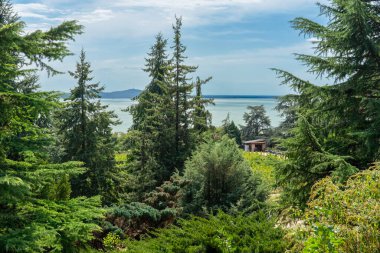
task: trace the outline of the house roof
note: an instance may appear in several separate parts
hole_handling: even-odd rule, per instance
[[[245,141],[242,143],[247,144],[266,144],[266,140],[264,139],[256,139],[258,140],[253,140]]]

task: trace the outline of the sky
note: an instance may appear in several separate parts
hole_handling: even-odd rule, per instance
[[[212,80],[204,86],[203,93],[219,95],[283,95],[291,92],[288,87],[279,85],[281,81],[270,68],[279,68],[289,71],[304,79],[314,81],[314,77],[307,73],[307,68],[294,59],[294,53],[313,54],[312,38],[306,38],[293,29],[289,21],[300,16],[320,22],[325,22],[319,15],[319,9],[314,0],[109,0],[13,0],[14,8],[26,25],[26,33],[37,29],[46,30],[66,20],[78,20],[85,28],[83,34],[76,37],[75,42],[69,42],[69,48],[74,54],[57,63],[51,64],[61,72],[73,71],[81,49],[85,50],[92,67],[94,80],[105,86],[106,91],[124,90],[133,88],[142,89],[149,83],[149,77],[143,70],[146,56],[155,40],[155,35],[161,32],[168,41],[169,47],[172,43],[172,25],[175,21],[175,16],[181,16],[183,20],[183,43],[187,48],[187,64],[199,66],[195,75],[203,79],[212,76]],[[40,82],[42,90],[68,91],[75,86],[76,81],[67,74],[50,77],[41,72]],[[328,0],[321,0],[322,4]]]

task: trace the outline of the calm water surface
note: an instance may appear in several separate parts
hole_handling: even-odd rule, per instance
[[[234,121],[236,125],[237,124],[244,124],[243,118],[243,114],[247,111],[247,106],[251,106],[264,105],[267,113],[271,121],[271,126],[277,126],[281,120],[278,112],[273,109],[277,103],[276,99],[270,98],[225,98],[221,99],[214,99],[215,105],[211,105],[206,108],[212,113],[212,124],[216,126],[220,126],[222,122],[226,117],[229,112],[230,115],[230,119]],[[132,118],[128,112],[122,112],[121,110],[126,108],[131,105],[136,103],[130,99],[101,99],[102,103],[109,105],[109,109],[115,111],[119,118],[122,122],[122,124],[114,127],[114,132],[126,132],[132,123]]]

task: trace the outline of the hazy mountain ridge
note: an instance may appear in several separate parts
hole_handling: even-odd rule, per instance
[[[142,91],[143,90],[135,89],[129,89],[127,90],[118,91],[106,92],[100,92],[100,97],[104,99],[112,99],[129,98],[133,98],[139,95]],[[63,92],[62,98],[68,98],[70,95],[70,93],[65,92],[64,94]]]
[[[126,90],[109,92],[101,92],[100,94],[101,98],[111,99],[114,98],[133,98],[139,95],[142,91],[138,89],[130,89]]]

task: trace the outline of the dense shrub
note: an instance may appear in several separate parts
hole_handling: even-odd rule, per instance
[[[371,253],[380,251],[380,172],[379,167],[361,172],[351,177],[345,185],[334,184],[331,178],[328,177],[318,182],[313,188],[310,201],[305,216],[305,228],[295,234],[296,243],[293,249],[294,253],[303,250],[305,252],[352,252]]]
[[[184,187],[182,203],[185,212],[193,214],[201,214],[204,210],[209,211],[221,209],[227,212],[233,205],[239,205],[239,201],[244,197],[244,202],[252,202],[256,206],[265,200],[266,194],[260,189],[261,181],[252,171],[249,165],[244,159],[242,155],[242,151],[238,148],[235,141],[223,135],[219,140],[210,139],[205,143],[201,144],[193,154],[192,158],[186,162],[184,174],[184,178],[189,183]],[[252,203],[245,203],[244,206],[250,206]]]
[[[155,232],[154,237],[150,237],[140,241],[126,241],[126,252],[265,252],[269,253],[274,252],[284,252],[286,244],[282,239],[283,235],[283,231],[275,225],[274,221],[269,219],[262,212],[248,216],[233,216],[220,212],[217,215],[208,217],[208,219],[194,216],[188,220],[180,220],[178,226],[173,226],[168,229],[162,229]]]
[[[267,154],[263,155],[262,153],[252,152],[245,152],[244,151],[243,156],[244,157],[251,167],[254,173],[258,174],[262,178],[263,182],[269,186],[274,187],[275,187],[276,183],[275,174],[275,168],[276,164],[277,164],[283,160],[280,156],[271,154]]]
[[[133,202],[129,204],[120,205],[113,208],[109,211],[107,215],[105,224],[103,226],[104,232],[112,232],[117,234],[124,238],[126,236],[133,238],[137,238],[141,236],[140,235],[145,233],[154,228],[158,228],[163,224],[169,215],[171,217],[175,215],[175,210],[171,209],[158,210],[144,203],[137,202]]]

